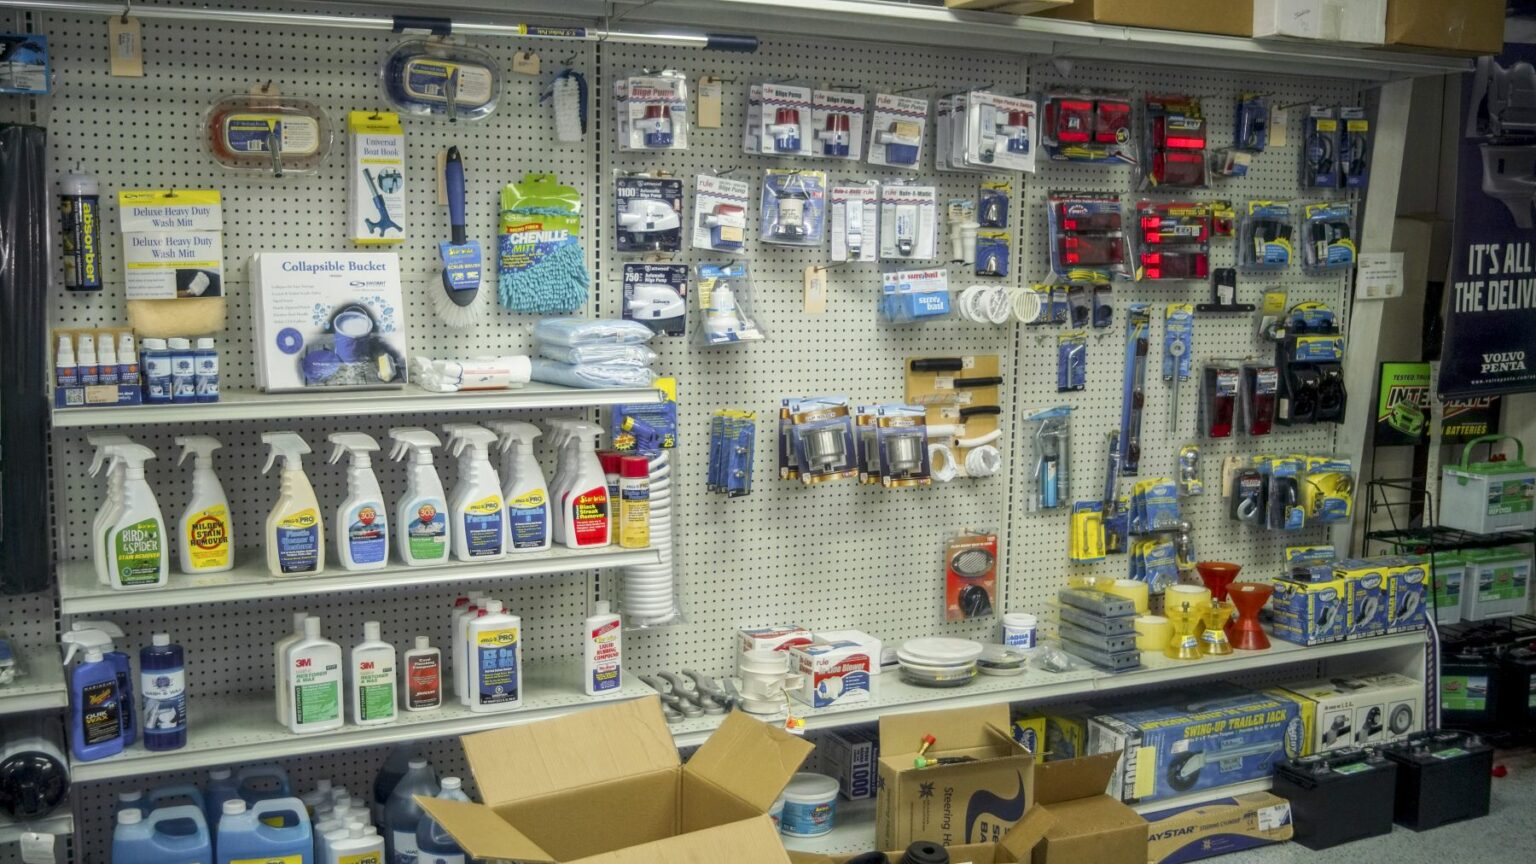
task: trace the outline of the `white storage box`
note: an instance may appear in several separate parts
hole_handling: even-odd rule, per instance
[[[1254,0],[1253,34],[1254,38],[1279,37],[1376,45],[1385,44],[1387,0]]]
[[[1536,529],[1536,473],[1524,463],[1523,443],[1508,435],[1486,435],[1465,444],[1460,461],[1442,468],[1439,513],[1440,525],[1477,534],[1493,534],[1498,532]],[[1515,441],[1516,453],[1513,459],[1478,462],[1470,460],[1473,450],[1480,443],[1492,444],[1501,439]]]
[[[1444,625],[1459,623],[1462,619],[1465,604],[1464,595],[1466,564],[1460,553],[1444,552],[1433,555],[1431,589],[1436,624]]]
[[[1527,546],[1509,546],[1492,549],[1470,550],[1463,555],[1466,568],[1463,585],[1464,615],[1467,620],[1472,621],[1526,614],[1530,606],[1530,584],[1532,558]]]

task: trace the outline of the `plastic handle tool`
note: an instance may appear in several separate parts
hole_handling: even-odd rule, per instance
[[[445,162],[444,177],[449,209],[451,238],[451,243],[455,245],[466,244],[465,191],[465,180],[462,160],[457,147],[449,147]]]

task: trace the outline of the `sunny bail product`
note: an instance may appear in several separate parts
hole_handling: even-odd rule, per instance
[[[280,494],[267,519],[264,536],[269,572],[274,576],[316,575],[324,571],[324,527],[314,490],[303,470],[302,457],[312,452],[309,446],[298,434],[291,432],[262,433],[262,441],[271,448],[262,473],[268,472],[276,459],[282,458]]]
[[[394,647],[381,639],[381,629],[379,621],[366,621],[364,625],[364,640],[351,648],[348,670],[352,723],[361,726],[380,725],[393,722],[397,717],[396,680],[396,653]]]
[[[195,455],[191,497],[177,524],[181,571],[187,574],[222,572],[232,568],[235,537],[227,495],[212,467],[214,451],[222,447],[221,442],[211,436],[195,435],[176,437],[173,442],[183,449],[177,465],[184,463],[189,455]]]
[[[490,600],[477,618],[468,624],[468,645],[473,659],[470,686],[470,709],[475,712],[494,712],[514,710],[522,707],[522,662],[520,617],[503,612],[502,601]]]
[[[447,500],[440,478],[435,467],[432,450],[442,445],[438,436],[424,428],[393,428],[388,433],[395,443],[390,455],[392,459],[398,461],[409,456],[406,491],[397,504],[394,528],[398,553],[402,561],[412,566],[439,564],[447,562],[450,546],[450,531]]]
[[[120,505],[106,529],[106,546],[109,584],[115,589],[139,589],[163,587],[168,583],[168,562],[167,539],[163,516],[153,492],[144,478],[144,462],[155,457],[154,452],[139,444],[130,443],[109,446],[109,458],[121,464],[123,491]]]
[[[389,531],[386,508],[378,481],[371,465],[371,453],[379,451],[379,445],[372,437],[362,433],[333,433],[327,439],[335,446],[329,461],[334,465],[345,454],[351,457],[347,476],[347,495],[338,509],[334,525],[338,560],[345,570],[361,571],[381,569],[389,563]]]
[[[546,550],[551,547],[550,494],[539,462],[533,451],[534,441],[543,433],[535,424],[519,421],[505,421],[486,424],[500,437],[499,449],[503,452],[503,495],[506,508],[508,529],[507,548],[512,553]]]
[[[344,724],[342,699],[343,683],[343,661],[341,647],[321,636],[321,618],[309,617],[304,620],[304,636],[288,646],[285,656],[285,687],[288,691],[285,724],[295,735],[336,729]]]
[[[450,499],[451,530],[454,557],[462,562],[501,557],[505,550],[506,518],[503,495],[497,472],[488,459],[488,449],[496,440],[496,434],[482,427],[468,424],[451,427],[450,452],[461,457],[459,476]]]

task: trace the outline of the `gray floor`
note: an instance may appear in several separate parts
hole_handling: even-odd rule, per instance
[[[1309,864],[1387,862],[1398,864],[1477,862],[1483,864],[1506,862],[1530,862],[1536,859],[1536,753],[1525,750],[1497,754],[1495,764],[1505,764],[1509,775],[1492,780],[1491,810],[1487,817],[1418,833],[1397,826],[1391,835],[1351,843],[1318,852],[1290,843],[1216,860],[1260,864],[1288,864],[1295,861]]]

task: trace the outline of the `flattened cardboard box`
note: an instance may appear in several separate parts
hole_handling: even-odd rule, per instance
[[[1253,5],[1243,0],[1075,0],[1073,4],[1039,13],[1040,17],[1051,17],[1108,24],[1242,36],[1251,36]]]
[[[1147,824],[1133,809],[1105,793],[1122,757],[1120,753],[1107,753],[1075,759],[1050,761],[1036,766],[1036,804],[1056,820],[1033,853],[1033,864],[1142,864],[1147,854]]]
[[[1026,813],[1034,799],[1034,758],[1011,737],[1007,703],[984,707],[897,715],[880,719],[879,789],[876,811],[876,846],[882,849],[904,849],[913,842],[923,840],[946,846],[998,842]],[[938,742],[927,752],[928,757],[969,756],[976,761],[917,769],[913,762],[924,736],[932,734]]]
[[[1294,834],[1289,801],[1266,792],[1258,792],[1150,813],[1146,817],[1150,830],[1146,864],[1178,864],[1251,849],[1290,840]]]
[[[1386,43],[1398,46],[1476,55],[1500,53],[1503,49],[1506,0],[1389,0],[1386,19]]]
[[[473,858],[568,864],[635,864],[664,861],[674,864],[711,864],[723,860],[753,864],[786,864],[789,860],[766,812],[809,753],[811,744],[742,714],[731,714],[684,766],[655,697],[590,708],[564,717],[463,736],[461,742],[484,804],[418,797],[417,801]]]

